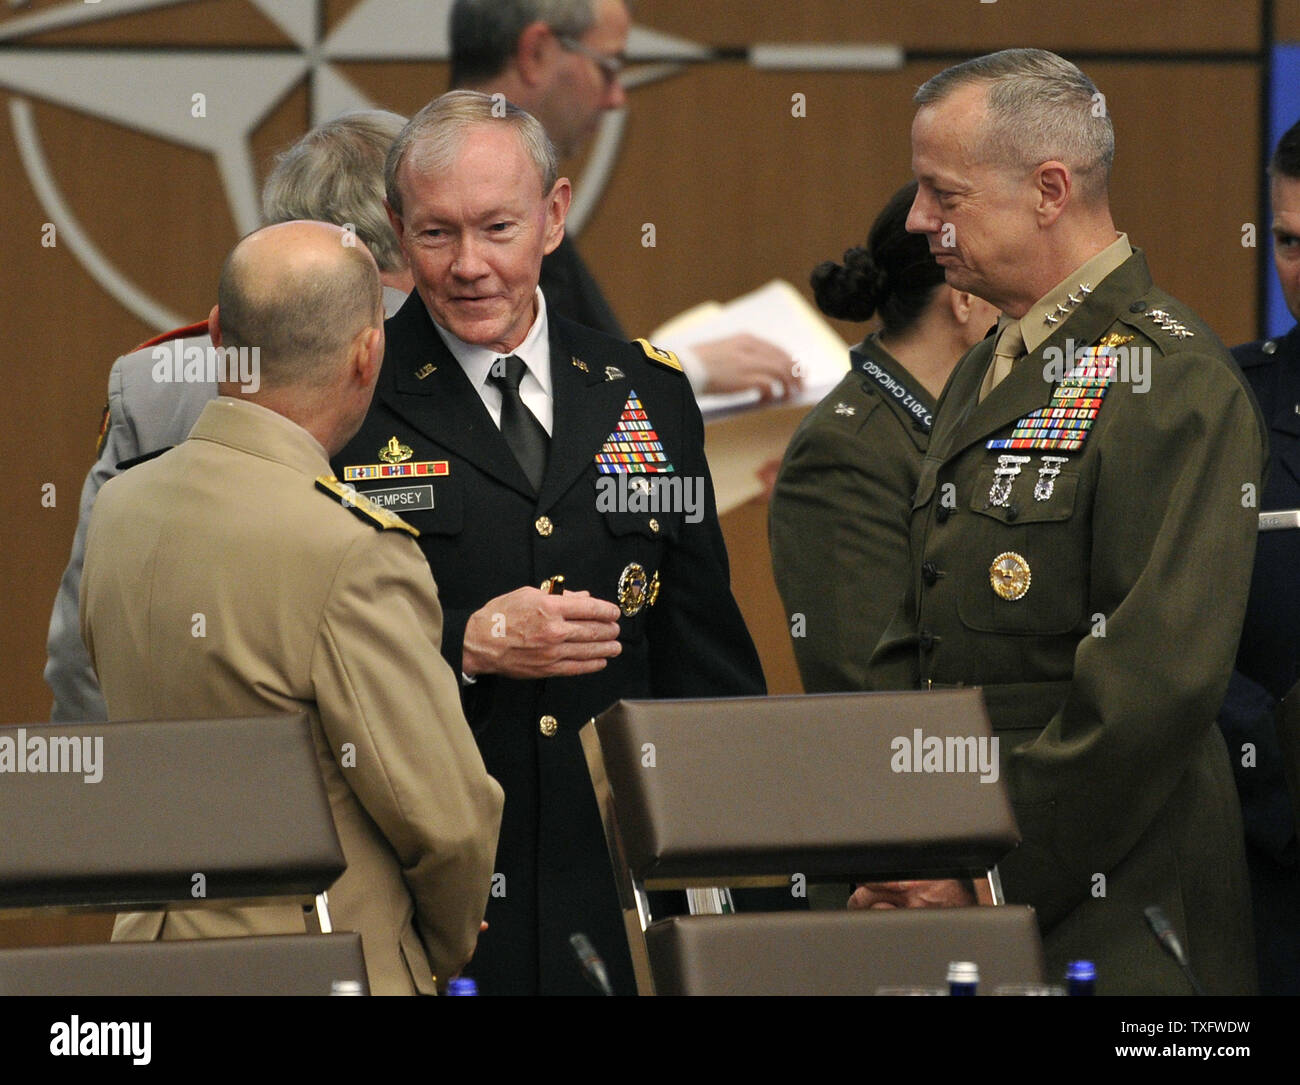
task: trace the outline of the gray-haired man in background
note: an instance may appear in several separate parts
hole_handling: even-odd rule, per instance
[[[595,134],[603,113],[626,106],[626,94],[620,80],[631,21],[625,0],[455,0],[451,14],[452,87],[502,95],[541,121],[562,159],[577,155]],[[786,395],[800,383],[792,374],[793,360],[773,344],[752,334],[738,334],[677,350],[694,392],[734,392],[754,388],[766,399],[778,388]],[[623,340],[627,337],[598,284],[581,257],[571,237],[567,236],[542,262],[541,285],[553,312]]]
[[[55,723],[107,719],[107,710],[78,629],[78,592],[87,530],[95,498],[103,484],[119,472],[119,466],[178,444],[186,438],[204,406],[218,394],[215,379],[172,379],[184,375],[185,359],[204,360],[211,346],[206,321],[162,334],[114,362],[110,373],[108,399],[96,460],[83,485],[73,548],[51,612],[44,677],[55,695],[51,718]],[[384,211],[384,162],[389,147],[405,123],[403,116],[375,109],[345,114],[314,128],[280,155],[262,190],[263,217],[267,223],[314,219],[349,228],[373,255],[380,271],[385,313],[395,312],[412,288],[411,275]]]

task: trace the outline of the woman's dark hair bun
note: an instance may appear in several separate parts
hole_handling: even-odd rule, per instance
[[[826,314],[834,318],[852,321],[865,321],[874,316],[884,289],[886,277],[885,272],[877,267],[868,250],[863,247],[855,247],[844,253],[844,263],[824,262],[815,268],[811,276],[811,283],[818,306]]]
[[[945,275],[930,254],[926,237],[906,232],[906,221],[918,187],[914,180],[893,195],[872,226],[866,245],[853,248],[844,253],[844,264],[825,262],[815,267],[810,280],[818,307],[829,317],[857,322],[869,320],[878,312],[886,333],[902,332],[919,320]]]

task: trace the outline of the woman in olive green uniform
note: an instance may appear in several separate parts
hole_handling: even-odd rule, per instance
[[[948,287],[924,237],[906,233],[905,222],[917,187],[913,181],[893,196],[872,227],[866,246],[848,250],[842,265],[824,262],[811,275],[818,307],[832,318],[865,321],[879,313],[882,329],[851,350],[851,369],[840,384],[804,419],[788,447],[770,505],[770,540],[776,582],[786,609],[803,684],[808,693],[866,689],[864,675],[874,647],[902,599],[908,567],[909,514],[937,398],[959,357],[984,336],[999,314],[987,302]]]

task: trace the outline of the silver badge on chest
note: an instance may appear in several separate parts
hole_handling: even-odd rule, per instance
[[[1032,457],[1006,454],[998,456],[998,466],[994,472],[994,481],[990,489],[988,500],[991,507],[1006,507],[1009,503],[1012,489],[1015,479],[1020,473],[1023,465],[1029,463]]]
[[[1037,502],[1049,501],[1053,494],[1055,481],[1061,470],[1061,466],[1068,462],[1068,457],[1048,456],[1042,456],[1040,463],[1038,477],[1034,490],[1034,497]]]

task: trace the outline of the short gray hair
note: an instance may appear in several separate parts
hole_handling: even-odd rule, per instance
[[[1023,49],[1009,49],[969,60],[940,72],[921,86],[912,100],[922,106],[939,102],[961,87],[973,84],[987,85],[987,117],[978,144],[985,159],[1030,170],[1048,159],[1064,162],[1079,182],[1083,196],[1094,200],[1105,196],[1114,155],[1114,128],[1102,94],[1079,68],[1051,51]]]
[[[260,282],[249,272],[238,245],[227,258],[221,272],[218,290],[219,322],[223,347],[259,348],[260,380],[266,388],[321,387],[333,378],[351,340],[364,329],[383,326],[382,286],[374,264],[359,245],[341,244],[338,259],[325,273],[284,272],[271,283]]]
[[[385,110],[365,110],[345,113],[314,128],[276,158],[274,168],[264,184],[262,195],[263,217],[267,224],[306,219],[322,221],[344,226],[351,224],[358,238],[367,245],[382,272],[404,271],[406,262],[384,209],[384,166],[388,150],[406,123],[406,118]]]
[[[458,156],[470,129],[483,124],[507,124],[515,130],[523,148],[538,170],[543,196],[551,191],[558,177],[558,161],[555,150],[543,126],[529,113],[501,97],[468,90],[456,90],[447,93],[427,104],[408,122],[390,148],[385,166],[385,181],[388,204],[396,215],[402,215],[402,199],[397,181],[402,165],[412,151],[419,153],[421,168],[437,172],[450,167]]]
[[[535,22],[545,22],[557,35],[579,38],[593,27],[596,21],[594,0],[456,0],[450,13],[451,83],[453,87],[471,86],[495,78],[507,68],[524,29]]]

